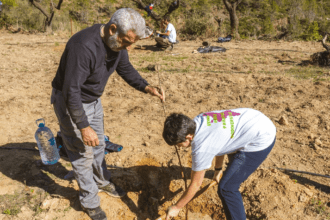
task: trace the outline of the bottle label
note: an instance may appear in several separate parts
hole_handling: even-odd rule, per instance
[[[53,146],[54,144],[55,146],[56,141],[55,143],[55,138],[54,137],[48,140],[49,144]]]

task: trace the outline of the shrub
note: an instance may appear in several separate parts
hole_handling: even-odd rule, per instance
[[[311,23],[310,24],[307,30],[307,39],[308,41],[317,40],[315,41],[322,39],[322,37],[319,33],[319,27],[317,22],[315,21]]]
[[[200,36],[204,34],[205,34],[206,30],[207,30],[208,22],[205,20],[203,19],[193,18],[191,19],[187,19],[185,24],[184,33],[184,34]]]

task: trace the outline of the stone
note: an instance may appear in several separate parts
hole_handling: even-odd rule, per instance
[[[309,189],[307,188],[305,188],[304,191],[309,197],[312,197],[314,193]]]
[[[315,136],[312,132],[309,136],[308,134],[308,138],[313,139],[315,139]]]
[[[161,70],[161,65],[157,64],[153,65],[154,64],[151,64],[147,66],[147,69],[151,71],[157,71]]]
[[[318,138],[316,138],[315,141],[315,145],[321,146],[322,145],[322,141]]]
[[[203,41],[205,42],[202,42],[202,45],[207,47],[212,45],[207,41]]]
[[[150,145],[150,143],[145,141],[144,144],[145,146],[149,147]]]
[[[289,123],[287,118],[285,117],[287,116],[281,116],[281,118],[279,120],[279,124],[284,125],[288,125]]]
[[[303,194],[302,193],[299,197],[299,201],[302,202],[308,201],[307,200],[307,199],[305,195]]]

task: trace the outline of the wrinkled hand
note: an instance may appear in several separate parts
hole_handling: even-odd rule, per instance
[[[147,87],[146,85],[145,91],[150,94],[154,96],[157,96],[163,101],[161,102],[165,102],[165,92],[162,88],[154,87],[153,87],[149,85]]]
[[[88,127],[81,129],[80,129],[82,137],[84,144],[90,146],[94,147],[99,145],[99,140],[97,135],[95,131],[89,126]]]
[[[181,209],[177,208],[174,206],[170,206],[167,211],[166,218],[166,220],[170,220],[170,218],[176,217],[179,213]]]
[[[223,171],[221,170],[217,171],[214,172],[213,180],[214,180],[219,184],[221,177],[222,179]]]

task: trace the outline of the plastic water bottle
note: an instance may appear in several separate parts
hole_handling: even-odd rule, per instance
[[[59,152],[57,148],[56,142],[53,134],[49,128],[45,126],[45,120],[43,119],[39,119],[35,121],[38,127],[38,128],[35,134],[35,139],[36,139],[40,154],[43,164],[48,165],[52,165],[56,163],[57,163],[60,158]],[[39,122],[43,121],[43,123]]]

